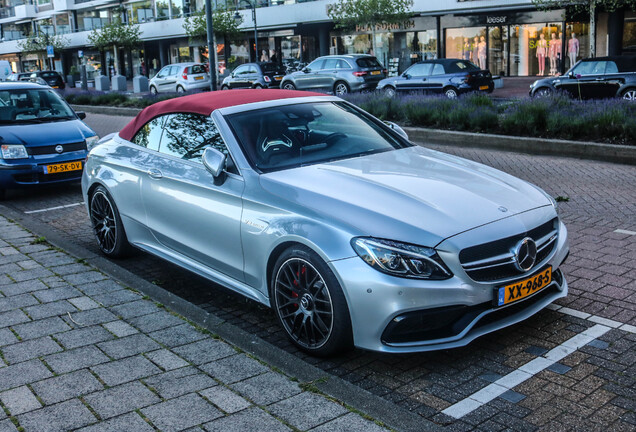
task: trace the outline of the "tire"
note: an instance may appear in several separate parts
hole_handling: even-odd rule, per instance
[[[263,89],[263,86],[259,85],[261,84],[256,84],[254,87],[254,89]]]
[[[383,89],[383,94],[388,97],[392,98],[396,96],[397,93],[395,88],[391,86],[388,86]]]
[[[554,92],[551,88],[547,87],[541,87],[539,88],[534,90],[532,96],[538,98],[543,98],[552,96]]]
[[[127,239],[120,215],[114,201],[108,191],[101,185],[95,189],[90,198],[89,213],[94,234],[101,252],[108,257],[115,258],[121,258],[129,255],[132,249]]]
[[[180,85],[176,87],[176,91],[178,94],[182,94],[186,93],[186,90]]]
[[[0,201],[5,201],[7,198],[7,190],[3,188],[0,188]]]
[[[350,91],[348,84],[342,81],[339,81],[334,84],[333,92],[335,96],[342,96],[348,94]]]
[[[227,85],[223,85],[221,88],[221,90],[229,90],[229,87]]]
[[[457,99],[459,95],[458,90],[453,87],[448,87],[443,90],[444,95],[449,99]]]
[[[154,86],[150,86],[150,93],[153,95],[157,95],[158,93],[157,88]]]
[[[296,90],[296,86],[291,82],[286,82],[282,84],[281,88],[285,90]]]
[[[622,92],[621,97],[622,99],[634,102],[636,101],[636,88],[629,88]]]
[[[353,346],[353,340],[351,322],[346,300],[337,279],[322,259],[312,250],[303,246],[297,245],[289,248],[280,255],[275,264],[270,283],[271,302],[278,320],[292,343],[300,349],[314,356],[328,356],[350,350]]]

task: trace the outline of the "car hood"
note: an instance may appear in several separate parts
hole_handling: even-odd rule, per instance
[[[260,179],[262,187],[267,191],[302,208],[295,211],[308,212],[308,216],[340,221],[357,235],[366,235],[430,246],[434,246],[450,236],[551,203],[546,194],[533,185],[487,166],[442,153],[416,146],[409,148],[339,161],[264,174]]]
[[[65,144],[83,141],[87,137],[96,135],[91,129],[80,120],[68,120],[34,124],[0,125],[0,141],[5,144],[22,144],[28,147],[33,147],[50,145],[55,144]]]

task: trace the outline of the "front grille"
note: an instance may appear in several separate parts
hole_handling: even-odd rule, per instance
[[[58,144],[43,146],[35,147],[27,147],[27,153],[30,155],[39,155],[58,154],[55,149]],[[61,144],[63,148],[62,154],[75,151],[87,150],[87,146],[85,141],[81,141],[83,142],[78,142],[65,144]]]
[[[490,282],[520,276],[526,273],[517,269],[515,262],[514,249],[519,242],[527,237],[532,238],[537,246],[537,255],[534,267],[527,272],[535,271],[556,247],[557,239],[558,218],[556,218],[529,231],[502,239],[463,249],[458,256],[463,268],[473,280],[481,282]]]

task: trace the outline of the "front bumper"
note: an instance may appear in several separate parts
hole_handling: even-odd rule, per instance
[[[76,181],[80,180],[83,170],[72,171],[56,174],[45,174],[44,167],[47,165],[71,162],[81,161],[83,166],[87,155],[87,151],[76,151],[62,154],[63,155],[52,155],[32,156],[27,159],[17,160],[0,160],[0,188],[7,189],[27,187],[46,184],[53,184]]]
[[[506,306],[492,307],[494,289],[508,283],[477,283],[455,266],[451,266],[454,274],[453,278],[442,281],[426,281],[393,277],[376,271],[359,258],[355,257],[331,262],[330,265],[343,287],[349,306],[354,336],[354,344],[360,348],[376,351],[397,353],[420,352],[452,348],[466,345],[478,337],[524,320],[538,312],[557,299],[566,296],[568,291],[567,282],[558,269],[565,259],[569,251],[566,228],[561,222],[556,246],[548,257],[540,264],[540,269],[551,264],[554,276],[553,282],[547,287],[531,296]],[[392,332],[394,337],[396,325],[404,319],[409,319],[409,325],[415,326],[407,338],[390,337]],[[538,268],[516,279],[520,280],[538,272]],[[440,317],[451,317],[440,324]],[[448,253],[441,257],[447,262]]]

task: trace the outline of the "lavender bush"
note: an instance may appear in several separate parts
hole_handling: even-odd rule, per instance
[[[584,140],[620,144],[636,145],[636,104],[618,99],[579,101],[571,99],[564,95],[556,95],[550,98],[536,99],[525,98],[513,101],[497,102],[482,94],[470,94],[453,101],[439,96],[406,95],[391,99],[378,93],[350,94],[346,99],[382,119],[396,121],[405,125],[465,131],[574,140]]]

